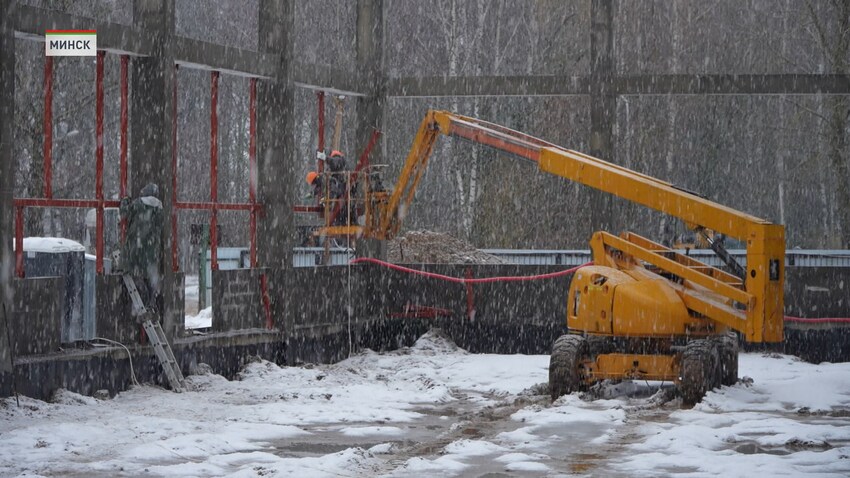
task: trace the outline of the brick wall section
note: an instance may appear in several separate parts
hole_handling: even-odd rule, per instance
[[[48,277],[44,278],[14,279],[14,308],[9,317],[12,346],[15,357],[38,354],[45,354],[55,352],[59,350],[61,339],[61,325],[64,313],[65,297],[65,280],[61,277]]]
[[[471,320],[467,312],[467,286],[418,276],[366,264],[351,267],[353,347],[356,351],[370,339],[373,346],[392,343],[393,338],[386,335],[388,329],[404,330],[409,333],[433,325],[439,325],[461,346],[472,352],[548,354],[555,339],[566,331],[567,298],[571,276],[523,282],[502,282],[472,285],[474,315]],[[280,293],[279,301],[284,310],[278,311],[285,324],[284,335],[290,345],[289,356],[296,361],[330,361],[348,355],[347,287],[349,271],[340,267],[326,268],[302,268],[291,272]],[[802,317],[850,317],[850,305],[844,297],[850,284],[850,270],[835,268],[798,268],[788,267],[786,286],[786,313]],[[456,277],[465,277],[468,270],[475,277],[539,275],[564,270],[564,266],[487,265],[413,265],[414,268]],[[832,333],[837,345],[822,342],[829,334],[809,332],[802,335],[791,326],[789,330],[789,352],[805,355],[814,350],[842,350],[842,333]],[[407,304],[440,308],[450,310],[450,317],[418,320],[392,317],[403,312]],[[844,355],[831,353],[825,356],[837,359]]]
[[[126,291],[121,274],[103,274],[97,276],[95,281],[97,290],[96,299],[96,325],[95,332],[97,336],[126,344],[135,344],[139,342],[140,328],[132,316],[132,307],[129,295]]]
[[[333,267],[304,268],[273,275],[271,287],[276,305],[275,315],[283,320],[282,332],[287,342],[287,356],[290,363],[319,361],[332,362],[348,356],[348,306],[352,307],[351,326],[353,351],[363,348],[386,349],[408,344],[431,325],[440,325],[462,346],[474,352],[527,353],[548,353],[551,344],[564,328],[569,277],[541,281],[479,284],[472,287],[474,313],[472,322],[467,314],[467,286],[409,274],[367,264],[347,268]],[[465,277],[468,269],[476,277],[535,275],[563,270],[563,266],[472,265],[424,265],[416,268],[450,276]],[[449,310],[450,317],[438,319],[402,317],[408,306],[424,306]],[[349,272],[351,291],[349,302]]]
[[[569,276],[557,278],[518,282],[498,282],[472,285],[471,291],[464,284],[456,284],[383,269],[384,280],[397,283],[388,287],[394,294],[383,304],[383,314],[390,314],[402,311],[406,303],[442,308],[451,311],[451,316],[437,319],[431,322],[442,327],[458,345],[474,353],[511,353],[548,354],[554,340],[565,331],[566,301],[570,280]],[[455,277],[466,277],[468,272],[475,278],[493,277],[530,276],[565,270],[564,266],[481,265],[426,265],[415,268]],[[470,292],[472,297],[472,315],[468,309]]]
[[[218,270],[212,272],[212,304],[213,310],[212,331],[219,332],[265,327],[265,321],[264,312],[261,307],[260,284],[260,274],[268,271],[264,269],[237,269],[235,270]]]

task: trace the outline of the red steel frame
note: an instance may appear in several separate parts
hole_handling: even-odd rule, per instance
[[[25,276],[23,251],[24,211],[27,207],[96,208],[96,267],[98,275],[103,273],[104,226],[104,209],[119,207],[120,201],[105,200],[103,190],[104,147],[103,141],[104,129],[103,121],[104,93],[103,87],[105,52],[100,50],[97,55],[96,74],[96,186],[95,199],[53,199],[52,183],[53,115],[53,57],[45,57],[44,72],[44,142],[44,198],[14,198],[15,214],[15,275],[21,278]],[[217,184],[218,136],[218,122],[217,113],[219,72],[213,71],[211,79],[211,187],[210,202],[181,202],[177,200],[178,185],[177,174],[177,67],[175,64],[172,119],[172,211],[171,216],[172,270],[179,270],[177,239],[177,210],[211,210],[211,230],[216,231],[218,210],[241,210],[250,212],[250,241],[252,267],[257,267],[256,238],[256,219],[261,207],[257,202],[256,122],[256,79],[250,79],[249,106],[249,146],[250,178],[248,203],[218,203]],[[128,55],[120,56],[120,117],[120,162],[119,189],[121,197],[127,196],[128,104]],[[217,234],[213,233],[211,237],[212,268],[218,269],[217,256]],[[126,231],[126,224],[122,220],[121,227],[122,240]]]
[[[209,210],[211,215],[210,220],[210,245],[211,269],[218,270],[217,252],[218,244],[217,229],[218,211],[227,210],[248,211],[250,215],[250,254],[252,267],[257,267],[256,238],[256,228],[257,214],[262,208],[256,201],[257,191],[256,134],[256,78],[251,78],[249,87],[249,203],[219,203],[217,187],[218,165],[218,86],[220,74],[218,71],[211,71],[211,109],[210,116],[211,126],[210,149],[210,202],[184,202],[177,199],[178,184],[177,173],[177,130],[176,126],[177,116],[177,82],[175,76],[174,87],[174,101],[172,137],[173,146],[172,169],[173,206],[172,211],[172,267],[175,272],[179,269],[176,239],[178,210]]]
[[[119,201],[106,201],[103,192],[103,169],[104,165],[103,134],[103,116],[104,94],[103,87],[105,52],[100,50],[97,54],[96,73],[96,190],[94,200],[78,199],[53,199],[52,183],[53,115],[53,57],[45,57],[44,72],[44,114],[43,129],[44,175],[44,198],[14,198],[15,214],[15,275],[20,278],[25,277],[23,250],[24,212],[26,207],[96,208],[96,265],[97,273],[103,273],[103,251],[104,207],[119,207]],[[126,135],[127,124],[126,120],[127,82],[124,65],[127,57],[122,55],[121,97],[122,107],[121,136],[122,140],[121,170],[121,190],[126,191]]]

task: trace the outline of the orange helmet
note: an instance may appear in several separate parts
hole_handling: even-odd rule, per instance
[[[338,150],[333,150],[330,156],[331,157],[342,157],[344,156],[342,152]]]
[[[318,173],[314,171],[310,171],[309,173],[308,171],[306,178],[306,182],[311,185],[312,185],[318,176]]]

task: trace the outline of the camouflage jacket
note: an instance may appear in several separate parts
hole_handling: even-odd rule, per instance
[[[154,196],[143,196],[131,201],[127,198],[122,199],[120,206],[121,218],[127,220],[126,239],[121,250],[121,264],[124,271],[137,276],[145,276],[150,266],[155,266],[157,270],[161,270],[162,262],[162,233],[164,221],[164,215],[161,201]]]

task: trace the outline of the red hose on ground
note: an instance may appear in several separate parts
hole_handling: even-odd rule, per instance
[[[399,271],[460,284],[469,284],[499,282],[511,282],[535,280],[554,278],[565,276],[573,273],[581,268],[592,264],[592,261],[566,270],[544,274],[528,276],[510,276],[479,278],[462,278],[449,276],[410,268],[398,265],[372,258],[358,258],[351,261],[351,264],[364,263],[371,263]]]

